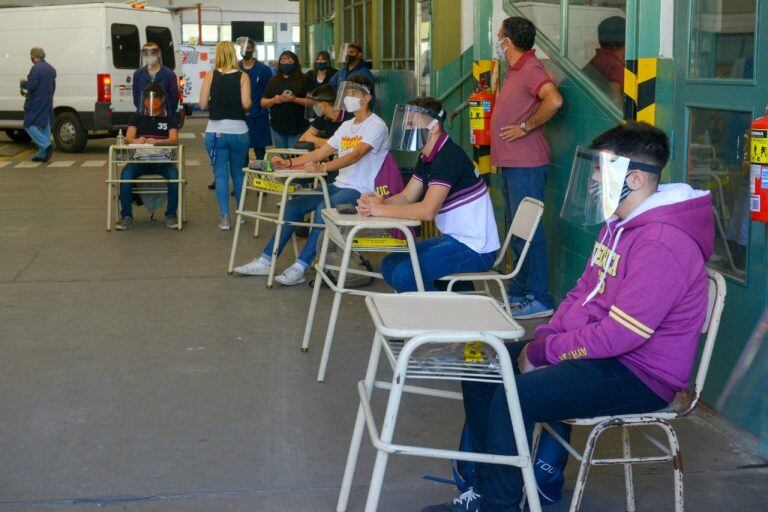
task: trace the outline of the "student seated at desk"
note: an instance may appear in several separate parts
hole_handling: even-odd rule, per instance
[[[677,392],[687,389],[707,308],[707,261],[713,251],[714,219],[710,194],[683,183],[659,185],[662,170],[669,158],[669,140],[663,131],[644,123],[628,122],[597,136],[589,149],[578,148],[560,217],[578,225],[605,224],[597,238],[592,255],[575,287],[568,293],[549,323],[538,326],[530,344],[514,343],[507,345],[514,367],[517,391],[526,431],[530,437],[535,423],[658,411],[672,402]],[[464,409],[474,451],[509,456],[518,455],[503,385],[463,381],[462,386]],[[481,512],[518,511],[524,482],[519,467],[478,463],[475,486],[450,503],[423,508],[423,512]]]
[[[142,108],[141,113],[132,114],[129,120],[126,136],[126,144],[151,144],[161,143],[174,144],[178,142],[178,130],[175,116],[164,109],[164,89],[156,82],[150,82],[145,88],[142,94]],[[174,163],[128,163],[121,171],[121,180],[133,180],[147,174],[155,174],[169,180],[174,180],[178,178],[178,171]],[[119,195],[121,206],[121,217],[116,226],[116,230],[126,230],[131,229],[133,224],[132,213],[132,197],[133,183],[121,183]],[[178,183],[167,183],[167,206],[165,214],[166,227],[170,229],[178,228],[177,208],[178,204]]]
[[[336,90],[330,85],[326,84],[320,86],[312,92],[308,93],[307,97],[311,102],[310,108],[315,116],[310,121],[310,126],[304,134],[299,139],[300,142],[312,142],[317,150],[331,138],[342,124],[343,122],[353,118],[353,114],[335,107],[336,99]]]
[[[354,76],[341,84],[335,108],[340,110],[342,103],[345,111],[353,113],[354,118],[344,122],[330,139],[319,148],[298,158],[288,159],[274,158],[272,164],[278,168],[302,169],[305,173],[339,171],[335,182],[327,186],[331,206],[342,204],[354,204],[361,194],[373,193],[375,179],[388,153],[388,133],[386,123],[369,109],[372,85],[366,77]],[[304,274],[315,258],[320,231],[312,229],[296,262],[274,278],[278,283],[288,286],[305,282]],[[299,221],[314,210],[314,223],[323,224],[321,210],[325,208],[323,195],[310,195],[294,196],[287,202],[284,213],[284,220],[291,222]],[[247,275],[268,275],[272,264],[272,254],[275,242],[274,234],[261,255],[250,262],[234,269],[237,273]],[[294,225],[285,224],[282,228],[277,250],[279,256],[294,231]],[[327,162],[323,161],[334,153],[339,154],[336,159]],[[317,186],[316,191],[320,192],[321,188]]]
[[[436,222],[441,236],[417,242],[416,247],[425,290],[436,290],[435,280],[454,273],[481,272],[491,269],[500,245],[491,200],[485,183],[462,148],[453,142],[443,128],[445,113],[440,102],[434,98],[423,97],[395,107],[390,137],[391,149],[421,152],[412,178],[402,192],[387,199],[382,199],[374,194],[363,195],[358,202],[358,209],[361,215],[392,217]],[[409,255],[405,253],[393,253],[384,258],[381,268],[384,280],[398,292],[417,291],[416,283]]]

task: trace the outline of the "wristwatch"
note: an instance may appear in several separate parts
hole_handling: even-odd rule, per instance
[[[529,133],[527,128],[526,123],[524,120],[520,125],[520,129],[525,133]]]

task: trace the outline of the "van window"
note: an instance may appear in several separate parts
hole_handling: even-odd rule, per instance
[[[146,38],[147,42],[154,42],[160,47],[161,51],[162,64],[172,69],[175,69],[175,55],[172,35],[170,30],[166,27],[156,27],[148,26],[146,29]]]
[[[139,30],[135,25],[121,24],[112,24],[111,29],[112,52],[114,67],[124,69],[137,69],[140,64],[140,45]]]

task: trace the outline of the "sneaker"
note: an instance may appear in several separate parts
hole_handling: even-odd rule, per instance
[[[218,226],[220,230],[230,230],[231,228],[231,220],[229,216],[230,215],[221,215],[219,221]]]
[[[516,306],[525,300],[529,300],[533,299],[533,295],[509,295],[508,297],[510,305],[511,306]]]
[[[166,228],[171,229],[177,229],[179,225],[179,222],[176,215],[166,215],[165,218],[166,224]]]
[[[133,221],[131,217],[121,217],[121,218],[117,223],[115,227],[116,230],[128,230],[132,228]]]
[[[51,159],[53,152],[53,145],[51,144],[46,148],[44,158],[43,156],[42,162],[47,162]]]
[[[421,512],[480,512],[479,501],[480,495],[475,493],[471,487],[469,490],[461,494],[450,503],[430,506],[423,508]]]
[[[553,315],[553,308],[547,307],[537,300],[530,298],[526,298],[511,309],[511,316],[515,319],[520,320],[547,317]]]
[[[275,281],[285,286],[290,286],[298,284],[305,282],[304,270],[299,268],[295,265],[292,265],[284,270],[281,274],[275,277]]]
[[[242,275],[261,276],[265,276],[269,274],[271,266],[270,264],[265,262],[261,257],[257,257],[247,264],[236,267],[233,270],[234,272]]]

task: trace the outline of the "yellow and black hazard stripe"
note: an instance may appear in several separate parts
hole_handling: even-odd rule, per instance
[[[482,79],[486,86],[490,87],[492,80],[493,60],[475,60],[473,63],[473,76],[476,90]]]
[[[625,119],[643,121],[655,126],[656,103],[655,96],[658,58],[643,58],[635,60],[625,60],[624,86],[625,106]]]
[[[473,157],[472,159],[475,167],[481,175],[491,172],[491,163],[490,146],[473,146]]]

